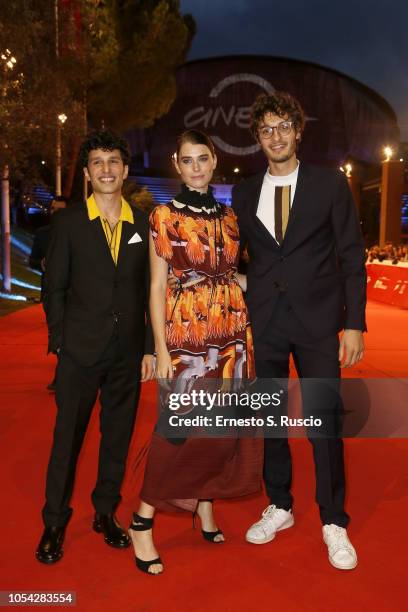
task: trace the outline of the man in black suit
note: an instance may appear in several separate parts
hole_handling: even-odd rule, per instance
[[[41,301],[43,305],[44,311],[46,314],[47,305],[46,273],[45,275],[46,265],[45,258],[49,247],[51,236],[51,224],[47,224],[47,225],[40,227],[35,233],[31,252],[29,260],[30,267],[40,272],[41,272]],[[50,212],[51,217],[57,212],[66,208],[66,202],[62,196],[57,196],[51,201]],[[56,373],[53,379],[47,387],[48,391],[55,391],[56,379]]]
[[[365,324],[366,280],[364,261],[364,246],[354,203],[345,176],[335,170],[310,166],[298,161],[295,153],[304,128],[304,113],[298,101],[284,91],[258,97],[252,109],[252,132],[268,160],[268,170],[239,183],[233,190],[233,206],[238,218],[242,242],[248,246],[249,260],[247,271],[247,298],[254,338],[255,360],[257,377],[261,379],[287,379],[289,372],[289,356],[293,356],[298,375],[302,379],[303,411],[310,415],[318,404],[324,412],[327,435],[319,435],[309,429],[308,436],[313,447],[316,481],[316,497],[323,526],[323,539],[327,545],[330,563],[340,569],[353,569],[357,564],[356,553],[348,538],[346,530],[349,518],[344,509],[345,485],[343,443],[338,434],[341,408],[337,393],[319,392],[324,386],[314,385],[312,403],[307,399],[311,388],[306,379],[329,379],[338,383],[340,376],[340,366],[349,367],[362,358]],[[270,502],[259,521],[250,527],[246,536],[248,542],[260,544],[272,541],[277,531],[293,526],[291,486],[292,464],[287,437],[265,438],[264,482]],[[344,330],[339,343],[338,333]]]
[[[45,258],[49,247],[51,234],[51,225],[47,224],[37,229],[34,235],[33,243],[29,259],[30,267],[40,272],[41,272],[41,300],[43,304],[44,310],[46,310],[46,288],[44,271],[45,273]],[[66,208],[66,202],[62,196],[56,196],[52,201],[50,207],[50,215],[52,216],[57,212]]]
[[[47,472],[46,502],[42,512],[45,529],[36,553],[37,559],[44,563],[54,563],[61,558],[65,529],[72,512],[69,504],[73,489],[77,460],[99,390],[101,407],[100,422],[101,436],[98,475],[92,497],[95,513],[93,530],[104,535],[105,543],[120,549],[129,546],[129,538],[116,520],[114,512],[121,499],[120,490],[140,392],[140,382],[153,377],[153,340],[150,326],[146,326],[147,296],[149,287],[148,218],[143,212],[131,208],[121,196],[122,183],[127,178],[130,157],[126,143],[110,131],[101,130],[90,135],[82,145],[80,154],[85,175],[92,185],[93,193],[85,204],[69,208],[58,214],[52,227],[51,243],[47,256],[47,270],[49,350],[59,354],[56,390],[57,415],[52,450]]]

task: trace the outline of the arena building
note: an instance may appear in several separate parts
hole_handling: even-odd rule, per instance
[[[272,56],[229,56],[190,61],[177,70],[177,96],[168,113],[149,129],[129,131],[126,135],[131,145],[133,157],[132,172],[140,184],[147,186],[158,202],[166,201],[177,192],[178,182],[171,160],[177,137],[183,131],[190,128],[202,129],[212,137],[217,150],[219,161],[215,179],[218,199],[225,202],[230,200],[231,184],[266,167],[264,156],[249,131],[250,108],[257,95],[278,90],[288,91],[299,99],[308,118],[299,151],[299,158],[306,162],[336,167],[352,165],[353,190],[365,227],[365,234],[374,238],[378,230],[380,203],[381,163],[385,145],[399,151],[399,130],[395,113],[386,100],[369,87],[335,70],[304,61]]]
[[[259,56],[233,56],[190,61],[177,70],[177,96],[169,112],[150,129],[129,134],[134,153],[144,160],[145,170],[149,168],[155,173],[171,175],[171,159],[177,136],[184,130],[190,128],[203,129],[212,136],[219,153],[219,172],[229,178],[237,167],[244,176],[256,172],[264,165],[264,157],[248,130],[250,106],[258,94],[272,92],[276,89],[288,91],[299,99],[307,115],[307,124],[299,154],[303,160],[313,163],[338,165],[347,160],[353,160],[367,164],[379,164],[384,145],[398,146],[399,132],[395,113],[387,102],[373,90],[355,80],[336,71],[308,62],[283,58]]]

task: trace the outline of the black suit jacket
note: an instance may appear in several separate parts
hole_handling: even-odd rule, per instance
[[[99,217],[90,222],[85,203],[59,212],[53,220],[50,245],[47,255],[47,287],[48,297],[47,320],[49,331],[49,351],[54,351],[59,347],[73,356],[78,363],[85,366],[94,365],[107,346],[116,324],[123,353],[132,360],[145,353],[153,353],[153,339],[150,323],[146,324],[149,283],[149,227],[147,214],[133,208],[134,225],[123,221],[120,247],[117,266],[114,264]],[[129,244],[129,240],[137,232],[142,240]]]
[[[260,338],[268,325],[276,302],[281,291],[286,291],[291,306],[308,333],[317,338],[324,338],[345,328],[365,330],[366,278],[364,245],[354,201],[344,174],[334,170],[311,166],[301,163],[295,194],[283,243],[279,245],[256,215],[264,176],[263,172],[244,181],[234,187],[232,205],[238,218],[242,245],[248,245],[249,261],[247,272],[247,292],[246,296],[255,338]]]
[[[50,243],[51,229],[50,225],[45,225],[47,226],[40,227],[35,233],[31,252],[29,262],[30,267],[41,272],[41,300],[44,304],[46,297],[46,288],[45,275],[41,263],[45,257]]]

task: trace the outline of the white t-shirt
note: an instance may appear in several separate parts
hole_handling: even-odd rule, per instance
[[[296,168],[290,175],[283,176],[271,175],[268,168],[264,177],[257,212],[257,216],[265,226],[273,237],[275,238],[275,188],[277,186],[285,187],[290,185],[291,189],[290,207],[292,207],[294,197],[297,183],[299,167],[299,161]]]

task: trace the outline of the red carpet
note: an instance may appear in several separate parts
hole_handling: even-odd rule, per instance
[[[43,502],[44,482],[55,412],[53,396],[44,389],[53,375],[53,357],[45,357],[46,333],[41,307],[33,307],[0,319],[1,383],[0,392],[3,499],[1,506],[1,557],[0,590],[47,591],[76,591],[78,611],[113,610],[147,612],[182,610],[248,611],[266,609],[293,611],[402,610],[407,608],[406,573],[408,542],[407,518],[408,514],[408,440],[350,440],[345,443],[348,478],[348,510],[352,517],[349,534],[359,554],[359,567],[351,572],[340,572],[328,564],[315,502],[311,450],[306,440],[292,440],[294,463],[295,527],[279,534],[275,541],[265,546],[245,544],[244,532],[267,504],[265,496],[216,504],[217,518],[228,539],[228,544],[216,546],[204,542],[199,532],[192,530],[189,516],[157,515],[156,543],[166,566],[165,573],[159,577],[145,576],[136,570],[130,551],[110,549],[90,528],[93,513],[90,498],[96,474],[98,434],[97,410],[94,414],[80,459],[73,504],[75,510],[67,533],[64,559],[54,566],[41,566],[33,556],[42,528],[40,513]],[[365,360],[348,375],[371,377],[408,377],[408,316],[406,311],[371,302],[369,309],[369,330]],[[125,526],[137,501],[142,471],[132,470],[137,454],[148,439],[155,417],[154,388],[152,382],[144,388],[119,515]]]

